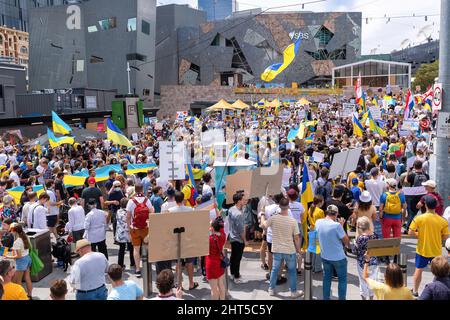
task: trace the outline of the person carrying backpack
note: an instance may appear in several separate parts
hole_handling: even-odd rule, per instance
[[[183,186],[181,191],[184,195],[185,203],[186,206],[191,207],[195,207],[197,204],[196,200],[198,196],[198,195],[195,185],[194,187],[190,181],[188,174],[187,176],[186,174],[184,182],[183,180]]]
[[[422,187],[424,182],[425,184],[429,180],[429,176],[423,172],[423,164],[420,160],[416,160],[413,165],[414,171],[407,175],[407,181],[411,187]],[[408,196],[407,201],[408,199],[408,221],[406,230],[408,230],[411,223],[417,214],[419,209],[418,210],[417,206],[421,199],[423,195]]]
[[[328,179],[329,171],[327,168],[323,168],[320,173],[320,176],[314,183],[315,196],[319,195],[323,197],[325,202],[331,198],[332,190],[332,185],[330,181]]]
[[[147,221],[151,213],[154,213],[154,209],[150,201],[143,193],[143,185],[135,185],[135,195],[128,202],[126,209],[127,213],[127,222],[130,232],[131,240],[133,247],[133,254],[136,266],[135,274],[139,278],[141,277],[140,264],[141,261],[140,256],[140,249],[144,242],[145,237],[148,235],[148,225]]]
[[[404,219],[406,211],[406,203],[404,194],[398,191],[397,190],[397,181],[394,179],[388,179],[387,181],[388,191],[382,194],[380,201],[380,218],[382,226],[382,231],[383,239],[391,238],[391,230],[394,238],[400,238],[401,234],[402,220]]]

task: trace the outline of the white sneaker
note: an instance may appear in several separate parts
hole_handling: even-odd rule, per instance
[[[268,291],[269,296],[275,296],[275,294],[274,289],[269,288]]]
[[[230,275],[230,280],[234,282],[234,278],[235,280],[234,276],[235,275]]]
[[[238,278],[235,278],[234,281],[235,284],[242,284],[247,283],[247,281],[242,279],[242,277]]]
[[[296,299],[302,297],[304,295],[303,291],[299,290],[301,291],[291,292],[291,297],[292,299]]]

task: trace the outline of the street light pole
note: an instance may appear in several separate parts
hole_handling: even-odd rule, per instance
[[[131,70],[130,65],[128,60],[127,62],[127,69],[128,85],[128,95],[131,95],[131,90],[130,75]]]
[[[450,112],[450,29],[450,22],[448,18],[450,15],[450,1],[446,0],[441,0],[440,40],[440,57],[439,78],[439,82],[442,83],[442,110],[439,112]],[[450,192],[450,171],[448,170],[450,163],[450,139],[437,137],[436,160],[436,172],[437,172],[436,176],[438,191],[444,198],[445,203],[445,207],[450,205],[450,200],[449,196]]]

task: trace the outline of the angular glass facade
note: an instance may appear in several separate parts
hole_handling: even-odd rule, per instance
[[[234,0],[198,0],[198,10],[202,10],[207,12],[207,20],[210,21],[220,20],[224,19],[232,14],[233,10],[233,4]]]

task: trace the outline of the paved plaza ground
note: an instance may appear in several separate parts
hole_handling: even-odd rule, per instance
[[[243,277],[248,283],[236,284],[228,280],[229,294],[230,299],[237,300],[266,300],[289,299],[289,289],[287,283],[276,287],[276,296],[269,296],[267,291],[268,287],[268,282],[265,277],[266,272],[260,268],[259,254],[256,250],[260,247],[258,243],[250,243],[250,246],[246,248],[241,264],[241,273]],[[62,269],[55,266],[53,272],[39,282],[33,284],[34,288],[33,295],[34,299],[48,299],[49,293],[49,288],[52,281],[56,279],[64,279],[70,274],[70,266],[66,273]],[[347,299],[352,300],[361,300],[359,293],[359,283],[356,265],[356,260],[352,255],[348,259],[348,276]],[[183,298],[187,300],[199,299],[206,300],[210,299],[210,289],[208,283],[204,280],[199,269],[195,274],[195,280],[200,284],[197,289],[190,291],[185,291]],[[408,278],[408,287],[412,288],[412,277],[414,270],[414,265],[415,249],[417,240],[410,238],[403,238],[401,248],[402,253],[406,253],[408,260],[407,270]],[[107,241],[109,257],[109,263],[117,263],[118,246],[113,243],[112,232],[107,232]],[[313,274],[313,299],[322,300],[322,274]],[[432,281],[433,277],[429,268],[424,271],[421,286],[419,292],[421,292],[426,284]],[[135,277],[132,270],[127,269],[125,273],[125,278],[133,280],[142,286],[143,280]],[[298,289],[304,290],[304,270],[302,270],[302,275],[297,278]],[[337,299],[337,281],[332,281],[332,299]],[[156,294],[155,279],[156,275],[153,265],[153,279],[152,283],[153,293],[152,297]],[[379,280],[382,282],[385,265],[380,266]],[[70,291],[66,298],[70,300],[75,300],[75,292]],[[184,288],[188,288],[188,281],[187,274],[184,274]],[[125,264],[129,266],[128,253],[125,258]],[[108,282],[108,290],[111,286]]]

